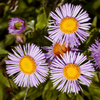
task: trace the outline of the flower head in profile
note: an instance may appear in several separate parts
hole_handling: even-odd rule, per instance
[[[92,24],[87,22],[90,20],[88,13],[82,9],[83,8],[79,5],[75,6],[70,4],[66,4],[62,6],[59,7],[61,8],[56,8],[55,13],[53,12],[50,13],[51,18],[52,16],[52,21],[51,19],[49,24],[50,24],[48,31],[50,39],[51,38],[56,41],[61,38],[65,39],[65,42],[69,41],[67,42],[71,43],[71,46],[75,46],[80,45],[79,38],[82,42],[90,35],[87,32],[87,31],[90,27],[91,26],[88,26]]]
[[[66,54],[67,50],[69,52],[70,51],[74,51],[72,52],[77,51],[78,51],[77,46],[76,48],[74,47],[70,47],[70,44],[65,43],[63,40],[59,40],[59,39],[56,41],[53,40],[47,37],[46,38],[52,42],[52,46],[46,46],[42,48],[44,49],[48,52],[44,55],[46,55],[46,59],[49,59],[50,62],[52,60],[56,57],[62,58],[59,56],[62,55],[63,56],[65,52]]]
[[[39,48],[39,47],[33,44],[30,45],[30,43],[22,46],[24,47],[22,49],[21,45],[15,47],[16,50],[12,49],[12,50],[14,54],[9,53],[9,57],[8,55],[9,60],[6,60],[7,68],[6,66],[7,74],[9,74],[9,76],[14,75],[15,75],[15,78],[13,79],[15,83],[19,86],[28,87],[28,86],[33,87],[33,86],[37,87],[40,83],[42,83],[47,79],[45,78],[48,74],[48,67],[46,66],[47,64],[45,62],[45,56]]]
[[[100,67],[100,45],[99,41],[95,40],[95,44],[92,44],[90,48],[89,46],[89,50],[91,51],[91,57],[93,57],[93,59],[95,62],[94,66],[96,66],[96,68]]]
[[[19,34],[25,30],[25,21],[21,20],[23,19],[17,18],[11,18],[11,20],[10,20],[8,29],[9,33],[14,34]]]
[[[91,82],[91,78],[92,78],[94,74],[92,73],[94,70],[92,63],[89,62],[91,61],[87,61],[86,63],[87,57],[82,54],[78,53],[77,56],[75,52],[74,53],[70,52],[68,54],[68,52],[63,55],[65,56],[62,56],[62,59],[59,59],[59,57],[56,57],[52,62],[51,67],[52,65],[51,69],[50,74],[51,72],[51,76],[50,80],[51,79],[53,83],[53,86],[56,86],[59,91],[70,93],[74,93],[77,94],[80,90],[82,91],[81,85],[80,84],[86,85],[89,86]]]

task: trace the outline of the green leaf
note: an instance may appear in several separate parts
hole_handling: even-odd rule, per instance
[[[0,25],[0,30],[2,30],[8,27],[8,22],[1,22]]]
[[[3,100],[3,93],[4,95],[3,91],[3,87],[1,83],[0,85],[0,100]]]
[[[82,96],[79,94],[77,94],[76,97],[77,100],[84,100]]]
[[[5,17],[8,10],[9,10],[9,6],[7,5],[5,5],[4,10],[4,16],[2,17]]]
[[[91,86],[90,84],[90,88],[93,87],[91,88],[98,89],[100,92],[100,82],[92,81]]]
[[[92,100],[100,100],[100,97],[94,96],[92,96]]]
[[[14,82],[13,80],[9,79],[12,87],[12,89],[18,89],[18,87]]]
[[[45,86],[43,91],[42,98],[45,100],[56,100],[58,96],[58,91],[55,89],[54,88],[52,85],[51,81],[49,81]]]
[[[7,46],[11,45],[14,41],[15,34],[14,36],[10,34],[8,35],[6,35],[5,39],[0,42],[0,48],[5,48]]]
[[[26,0],[29,2],[27,3],[32,3],[33,0]]]
[[[35,100],[33,99],[37,100],[35,99],[39,97],[42,96],[43,91],[44,87],[44,85],[46,84],[42,83],[37,87],[39,88],[32,87],[34,88],[29,88],[29,90],[27,96],[28,100]]]
[[[27,29],[29,32],[30,28],[34,33],[34,26],[35,22],[36,21],[32,20],[28,22],[27,25]]]
[[[45,95],[50,88],[50,81],[45,85],[42,96],[44,99]]]
[[[99,78],[96,72],[94,72],[94,75],[92,80],[97,81],[95,82],[99,82]]]
[[[88,96],[89,94],[90,96],[89,89],[86,87],[88,86],[82,86],[84,95]]]
[[[33,88],[32,94],[29,96],[28,97],[33,99],[31,100],[33,100],[41,96],[43,91],[42,89],[36,89],[34,90]],[[29,98],[29,100],[30,100],[30,99]]]
[[[89,92],[90,91],[88,91],[83,88],[83,94],[87,97],[88,97],[89,100],[91,100],[91,96]],[[88,88],[87,87],[87,89],[88,89]]]
[[[87,40],[82,43],[79,47],[83,52],[84,50],[84,53],[83,54],[88,56],[88,55],[92,53],[88,50],[87,50],[89,47],[89,45],[90,47],[92,43],[95,43],[95,40],[98,36],[98,29],[97,28],[93,28],[90,32],[89,34],[91,35],[87,38]]]
[[[25,96],[26,90],[21,90],[23,91],[17,92],[19,93],[15,95],[16,99],[19,100],[23,100],[24,96]],[[14,96],[12,99],[13,100],[15,100]]]
[[[70,93],[68,93],[68,97],[73,98],[74,96],[74,94]]]
[[[6,86],[6,87],[10,87],[9,83],[7,79],[3,74],[1,70],[0,71],[0,83]]]
[[[30,24],[28,25],[34,26],[35,21],[33,20],[30,21],[26,23]],[[30,28],[31,28],[31,27],[30,26]]]
[[[0,3],[0,6],[5,5],[5,3]]]
[[[3,54],[8,54],[9,52],[7,50],[0,48],[0,55]]]
[[[97,25],[97,16],[95,16],[92,23],[92,26],[96,27]]]
[[[95,9],[98,9],[100,6],[100,0],[95,0],[95,1],[92,6],[94,10]]]
[[[90,94],[93,96],[99,97],[100,99],[100,89],[97,89],[89,87]]]
[[[44,28],[46,26],[47,22],[47,20],[45,10],[42,14],[38,15],[37,20],[36,29],[40,29],[40,30]]]
[[[58,96],[58,91],[56,90],[52,90],[50,93],[50,95],[48,94],[45,100],[56,100]]]
[[[59,98],[58,96],[58,100],[68,100],[67,97],[66,93],[60,93]]]
[[[90,47],[90,43],[91,45],[95,40],[97,36],[98,31],[97,30],[96,28],[95,28],[91,30],[90,35],[87,41],[86,42],[85,48],[86,46],[86,49],[89,45]]]

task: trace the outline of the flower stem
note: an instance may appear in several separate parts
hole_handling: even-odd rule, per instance
[[[28,91],[29,87],[27,87],[25,95],[23,100],[26,100],[26,98]]]
[[[32,25],[28,24],[27,27],[30,27],[33,31],[34,33],[34,27]]]
[[[33,31],[29,30],[25,32],[25,36],[26,35],[30,32],[31,32]]]
[[[30,79],[29,81],[30,77],[31,76],[28,76],[27,83],[28,84],[27,87],[25,95],[23,100],[26,100],[26,98],[28,91],[29,87],[29,83]]]
[[[1,71],[2,70],[6,77],[9,83],[11,92],[15,99],[16,100],[17,100],[12,90],[12,87],[9,79],[3,68],[2,68],[0,64]]]

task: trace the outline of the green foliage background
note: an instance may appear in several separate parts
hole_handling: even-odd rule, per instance
[[[90,22],[92,23],[92,26],[90,30],[89,31],[90,35],[88,39],[79,47],[86,56],[87,54],[88,59],[91,59],[89,58],[90,52],[88,51],[88,47],[93,43],[95,39],[99,39],[100,33],[100,0],[54,0],[0,0],[0,66],[4,69],[2,70],[6,71],[6,68],[5,61],[7,58],[8,53],[11,52],[11,48],[12,48],[20,43],[15,40],[15,36],[12,35],[8,33],[8,29],[7,31],[9,20],[13,17],[17,17],[22,18],[26,21],[28,25],[25,32],[21,35],[24,43],[22,44],[29,43],[33,43],[41,47],[42,46],[47,46],[51,45],[51,42],[44,38],[44,35],[48,36],[47,30],[48,28],[48,21],[50,17],[49,14],[50,12],[55,10],[55,8],[66,3],[71,3],[75,5],[82,5],[82,6],[89,14],[89,15],[91,18]],[[48,77],[46,82],[42,84],[37,88],[33,87],[29,89],[26,100],[100,100],[100,74],[99,76],[100,69],[96,69],[95,74],[92,80],[92,85],[91,83],[90,87],[84,86],[82,86],[83,90],[83,94],[81,91],[79,94],[75,95],[73,93],[69,93],[69,94],[59,92],[53,87],[51,82]],[[0,70],[0,100],[15,100],[15,96],[14,98],[13,94],[15,95],[17,100],[23,100],[24,96],[25,96],[26,88],[24,88],[16,86],[12,80],[12,77],[9,77],[9,80],[11,84],[11,87],[10,85],[7,78],[1,69]],[[16,9],[17,5],[19,7]],[[11,1],[9,4],[8,1]],[[15,2],[18,1],[18,3]],[[12,85],[12,90],[11,88]],[[31,24],[31,28],[30,26]]]

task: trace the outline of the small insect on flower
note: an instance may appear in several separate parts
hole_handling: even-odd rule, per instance
[[[45,78],[48,74],[48,68],[46,63],[45,62],[45,56],[39,48],[39,47],[33,44],[30,45],[30,43],[22,46],[24,47],[22,49],[21,45],[15,47],[16,51],[12,49],[12,52],[13,50],[14,54],[9,53],[9,57],[8,55],[9,60],[6,60],[7,68],[6,66],[7,74],[9,74],[9,76],[14,75],[15,75],[15,78],[13,79],[14,81],[17,85],[23,87],[21,86],[26,87],[31,86],[31,87],[35,86],[36,87],[41,83],[42,83],[47,79]]]
[[[53,12],[50,13],[50,15],[52,18],[52,20],[50,20],[49,27],[48,31],[49,35],[50,38],[56,41],[59,39],[64,38],[66,43],[67,41],[72,44],[71,45],[71,46],[75,46],[80,45],[79,38],[82,42],[86,40],[86,39],[89,35],[87,31],[88,30],[89,30],[91,23],[86,22],[90,20],[88,13],[82,9],[83,8],[79,5],[75,6],[70,4],[66,4],[62,6],[59,7],[61,8],[56,8],[55,13]]]
[[[89,46],[89,50],[91,51],[91,57],[93,57],[93,59],[95,62],[94,67],[95,65],[97,69],[99,67],[100,69],[100,45],[99,41],[95,40],[95,44],[92,44],[90,48]]]
[[[57,57],[52,61],[51,65],[50,69],[51,67],[51,72],[50,70],[51,75],[50,79],[52,80],[53,84],[53,86],[56,86],[59,91],[70,93],[74,93],[77,94],[80,90],[82,91],[81,85],[80,84],[86,85],[89,86],[91,82],[91,78],[92,78],[94,74],[93,75],[94,67],[93,69],[93,64],[88,61],[86,62],[87,59],[86,56],[83,56],[85,55],[78,53],[77,56],[75,51],[74,53],[70,51],[69,52],[68,54],[68,50],[67,53],[63,54],[65,55],[60,57],[62,57],[62,59],[59,59],[59,57]]]
[[[25,21],[21,20],[23,19],[17,18],[11,18],[11,20],[10,20],[8,29],[9,33],[14,34],[18,34],[22,33],[25,29]]]

